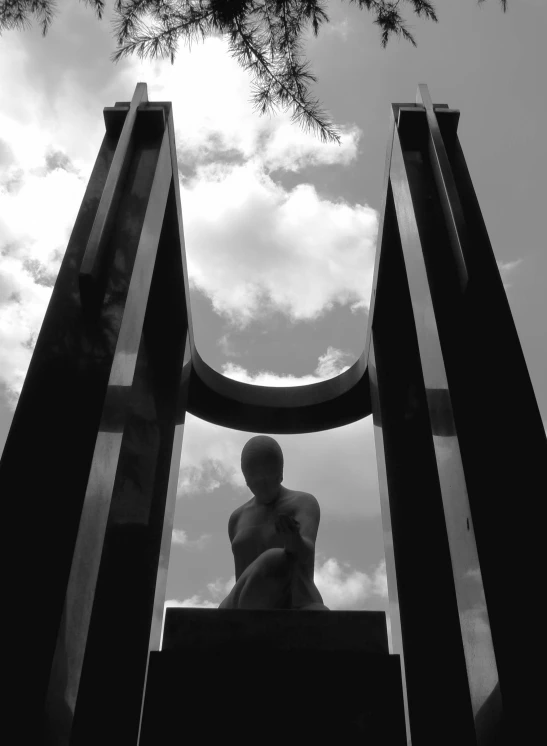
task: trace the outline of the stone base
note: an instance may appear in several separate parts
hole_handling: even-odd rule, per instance
[[[399,656],[388,655],[384,613],[377,612],[315,612],[170,609],[167,613],[162,652],[151,652],[140,746],[156,746],[160,744],[210,744],[228,741],[241,745],[322,743],[405,746],[406,740]]]

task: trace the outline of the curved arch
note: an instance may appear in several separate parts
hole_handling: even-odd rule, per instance
[[[349,424],[372,413],[367,363],[366,346],[358,360],[345,372],[331,379],[308,385],[291,387],[274,387],[253,385],[227,378],[210,367],[199,354],[190,331],[191,360],[187,364],[184,378],[189,386],[186,411],[209,422],[238,430],[263,433],[290,434],[316,432]]]

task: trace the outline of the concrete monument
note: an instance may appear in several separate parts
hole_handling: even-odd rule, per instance
[[[521,598],[535,598],[543,578],[542,523],[530,520],[526,506],[546,490],[547,437],[504,287],[458,135],[459,111],[433,102],[426,86],[419,84],[415,103],[392,104],[370,309],[363,319],[363,351],[351,367],[332,378],[301,386],[258,386],[228,378],[209,366],[195,345],[184,237],[172,103],[148,101],[147,84],[138,82],[132,99],[104,109],[105,132],[50,300],[0,462],[3,524],[26,545],[4,564],[11,606],[18,609],[13,639],[24,641],[2,672],[15,696],[2,725],[23,743],[60,746],[95,746],[106,739],[117,746],[154,745],[179,737],[182,701],[191,716],[184,721],[191,741],[203,740],[203,723],[213,706],[218,717],[207,723],[212,741],[221,741],[245,691],[245,718],[237,743],[254,744],[267,723],[269,742],[354,743],[462,746],[507,743],[534,743],[544,727],[540,688],[522,685],[537,678],[537,657],[521,644],[519,608],[508,611],[507,588],[519,587]],[[329,614],[290,614],[291,610],[326,608],[313,581],[314,550],[320,509],[314,496],[282,486],[282,450],[271,437],[255,436],[243,448],[242,469],[253,496],[229,518],[229,535],[235,558],[236,585],[218,609],[168,609],[160,652],[167,575],[186,412],[210,423],[248,433],[294,434],[327,431],[373,416],[390,606],[391,646],[383,612],[331,610]],[[332,681],[328,707],[317,717],[317,685]],[[434,598],[434,618],[424,612],[424,567]],[[291,707],[271,713],[281,691]],[[405,736],[402,680],[405,684],[407,740]],[[514,558],[526,556],[526,574]],[[28,577],[33,579],[32,604],[28,598]]]
[[[277,441],[269,436],[255,436],[246,443],[241,454],[241,468],[253,496],[249,501],[235,510],[229,518],[228,532],[234,556],[236,585],[218,608],[241,609],[275,609],[328,610],[313,580],[316,538],[320,519],[320,509],[317,499],[311,494],[283,486],[283,453]]]

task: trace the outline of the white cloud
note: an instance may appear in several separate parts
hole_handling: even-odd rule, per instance
[[[295,128],[287,117],[285,121],[273,128],[263,142],[261,150],[256,153],[255,159],[267,169],[283,169],[289,171],[296,172],[307,166],[340,164],[347,165],[356,158],[358,142],[362,132],[356,127],[340,127],[341,145],[331,142],[321,144],[316,135]]]
[[[376,595],[384,598],[388,598],[388,589],[386,567],[386,563],[384,558],[379,564],[375,570],[373,576],[373,581],[372,586]]]
[[[238,352],[231,341],[228,334],[224,334],[217,342],[217,344],[220,348],[225,356],[230,357],[238,357],[242,354]]]
[[[12,257],[0,256],[0,380],[6,387],[10,405],[14,408],[23,384],[31,357],[34,345],[51,293],[51,288],[37,284],[24,266],[24,262]]]
[[[514,271],[522,262],[522,258],[515,260],[511,261],[507,261],[497,260],[497,264],[503,283],[505,290],[511,287],[512,282],[509,282],[512,278]]]
[[[354,569],[348,564],[340,562],[334,558],[329,558],[322,562],[316,562],[314,581],[323,598],[325,605],[331,609],[358,609],[363,607],[364,602],[373,597],[381,599],[387,598],[387,583],[385,565],[383,560],[370,575]],[[229,593],[235,584],[235,576],[233,574],[226,582],[220,578],[207,584],[206,590],[181,601],[175,599],[167,600],[165,606],[200,608],[217,608],[220,603]]]
[[[243,366],[227,363],[221,366],[222,372],[226,377],[246,383],[263,386],[280,387],[308,385],[333,378],[346,371],[351,366],[342,365],[341,361],[351,355],[329,345],[326,353],[319,357],[319,361],[314,373],[306,376],[279,375],[265,370],[251,376]]]
[[[167,600],[165,603],[165,608],[170,607],[199,608],[217,608],[220,603],[229,593],[235,584],[235,575],[232,575],[226,582],[219,578],[207,584],[207,590],[202,593],[194,595],[181,601],[174,599]]]
[[[35,31],[6,33],[0,51],[0,69],[6,106],[0,110],[2,145],[0,152],[0,273],[2,277],[1,378],[16,403],[51,291],[104,131],[102,107],[130,98],[137,80],[147,80],[150,100],[172,100],[180,161],[197,166],[193,176],[183,182],[182,197],[191,283],[212,298],[215,309],[240,327],[277,309],[296,319],[316,319],[337,303],[349,303],[354,311],[366,308],[369,299],[377,213],[366,205],[346,205],[321,198],[310,184],[300,184],[290,192],[275,184],[267,171],[277,168],[296,170],[313,164],[349,164],[356,156],[360,132],[353,125],[342,125],[342,146],[328,144],[290,124],[289,113],[270,118],[257,116],[249,102],[250,78],[227,52],[226,42],[216,38],[180,51],[175,64],[129,59],[116,66],[107,59],[114,46],[107,18],[97,23],[84,7],[61,8],[46,39]],[[239,164],[202,163],[221,154],[237,155]]]
[[[311,184],[301,184],[288,192],[255,163],[249,162],[244,165],[211,164],[197,168],[196,175],[184,182],[181,198],[185,222],[185,236],[190,283],[211,299],[215,312],[226,317],[234,326],[243,329],[253,320],[267,318],[274,310],[283,312],[294,321],[313,320],[332,309],[334,303],[353,304],[353,310],[369,307],[378,219],[376,210],[364,205],[350,205],[321,198]]]
[[[215,601],[221,602],[231,591],[235,584],[235,575],[232,575],[226,582],[219,578],[215,581],[207,584],[208,591]]]
[[[387,582],[385,561],[381,562],[371,575],[351,568],[347,563],[341,564],[334,558],[330,558],[320,563],[316,563],[314,581],[323,598],[325,605],[331,609],[361,609],[365,601],[372,597],[387,598]]]
[[[116,47],[112,31],[113,7],[107,9],[102,21],[98,21],[90,9],[77,4],[60,7],[46,37],[42,37],[36,28],[23,32],[5,32],[0,53],[0,71],[4,67],[3,94],[10,101],[6,126],[2,127],[3,136],[15,134],[22,147],[17,161],[25,157],[33,162],[55,134],[68,150],[76,150],[87,162],[92,159],[102,136],[102,107],[131,97],[136,81],[147,81],[150,100],[173,101],[179,154],[186,159],[196,160],[221,153],[236,153],[245,159],[256,158],[265,166],[276,167],[282,165],[294,170],[295,164],[346,162],[353,157],[360,133],[355,126],[341,125],[342,146],[323,143],[315,136],[290,123],[290,112],[281,112],[274,116],[259,116],[251,104],[251,77],[228,52],[228,42],[219,37],[192,44],[191,50],[181,42],[174,64],[167,60],[141,60],[135,55],[115,64],[108,59]],[[22,153],[26,142],[27,154]]]
[[[352,31],[348,18],[345,18],[338,22],[332,22],[325,24],[321,27],[320,34],[330,35],[339,37],[345,42]]]
[[[177,495],[187,497],[204,492],[211,493],[225,483],[237,488],[244,488],[245,484],[243,477],[237,474],[240,455],[244,442],[238,448],[238,442],[243,436],[237,437],[236,432],[198,419],[187,413],[180,470],[179,474]]]
[[[169,607],[196,608],[217,608],[218,604],[208,600],[204,600],[198,595],[196,594],[182,601],[174,599],[167,600],[165,603],[165,608]]]
[[[137,60],[130,61],[136,78],[149,80],[149,94],[156,100],[171,100],[177,129],[177,148],[182,159],[191,162],[223,153],[249,159],[267,169],[281,168],[296,171],[307,165],[348,163],[355,157],[361,132],[355,125],[340,125],[341,145],[322,143],[316,135],[304,131],[291,122],[291,112],[280,112],[274,116],[259,116],[250,102],[251,78],[229,53],[227,42],[219,38],[211,38],[203,43],[193,45],[191,51],[181,45],[174,64],[159,63],[152,68]]]
[[[319,357],[319,362],[315,372],[319,379],[323,380],[327,380],[341,374],[351,366],[347,365],[342,366],[341,361],[350,354],[346,353],[329,345],[326,353]]]
[[[212,537],[212,534],[203,534],[196,539],[189,539],[186,531],[179,529],[173,529],[172,536],[172,544],[183,546],[187,549],[201,551],[209,544]]]
[[[43,153],[41,165],[30,169],[10,167],[0,172],[0,380],[6,387],[13,407],[21,389],[52,290],[86,184],[73,169],[69,171],[59,167],[48,171],[45,165],[47,156],[51,165],[62,160],[58,151],[55,156],[50,150]]]

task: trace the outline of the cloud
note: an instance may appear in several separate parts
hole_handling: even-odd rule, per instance
[[[192,596],[183,600],[170,599],[165,602],[165,608],[170,607],[199,608],[217,608],[220,603],[229,593],[235,584],[235,575],[232,575],[226,582],[219,578],[212,582],[208,583],[205,591],[199,594],[195,594]]]
[[[46,160],[45,166],[46,172],[53,171],[59,169],[67,171],[68,173],[77,172],[68,156],[64,152],[51,148],[46,155],[45,162]]]
[[[6,386],[11,405],[15,405],[21,389],[52,290],[86,184],[71,165],[67,155],[59,151],[48,151],[40,164],[32,169],[11,167],[2,171],[0,178],[0,382]]]
[[[243,477],[238,478],[236,465],[239,461],[244,442],[238,452],[237,436],[231,434],[236,432],[200,420],[186,413],[185,435],[178,481],[177,497],[189,497],[203,492],[210,493],[219,488],[223,484],[228,484],[237,488],[243,488],[245,483]],[[199,443],[206,451],[196,452]]]
[[[342,146],[322,142],[311,133],[306,133],[291,122],[291,112],[280,112],[274,116],[259,116],[251,103],[251,77],[229,52],[228,42],[220,37],[210,38],[189,48],[181,43],[173,66],[168,60],[140,60],[135,55],[115,64],[110,61],[110,55],[116,48],[111,26],[113,8],[109,6],[100,22],[89,8],[75,4],[59,9],[46,37],[42,37],[37,28],[22,32],[5,33],[2,38],[4,53],[0,58],[10,75],[3,76],[3,90],[17,119],[33,128],[40,119],[44,120],[46,140],[53,119],[57,119],[57,130],[64,141],[92,156],[94,143],[85,143],[90,134],[89,117],[113,100],[128,100],[137,81],[148,81],[150,100],[169,100],[173,102],[179,152],[186,161],[200,161],[208,157],[234,153],[243,159],[256,158],[266,167],[295,169],[311,163],[324,164],[347,161],[353,157],[360,132],[354,125],[341,125]],[[70,123],[84,114],[88,119],[88,127],[75,129]],[[103,118],[96,116],[90,128],[94,136],[100,132]],[[328,24],[328,32],[343,33],[344,21],[340,24]]]
[[[198,595],[196,594],[182,601],[174,599],[167,600],[165,603],[165,608],[169,607],[198,608],[218,608],[218,604],[211,601],[204,600]]]
[[[0,138],[0,167],[4,167],[12,165],[14,161],[14,156],[12,151],[9,145]]]
[[[187,163],[227,154],[245,159],[256,158],[267,168],[285,167],[291,170],[310,164],[344,163],[353,158],[360,132],[355,125],[341,124],[342,144],[322,143],[313,133],[306,133],[291,122],[291,112],[281,112],[273,116],[259,116],[251,102],[251,77],[230,53],[228,41],[219,37],[192,44],[191,49],[181,42],[174,64],[167,59],[141,60],[135,55],[114,64],[109,60],[116,47],[111,25],[114,16],[113,7],[106,8],[102,21],[96,19],[94,12],[80,4],[70,4],[59,9],[46,37],[42,37],[36,27],[24,32],[6,32],[2,37],[0,69],[5,68],[6,74],[2,77],[5,100],[9,100],[11,126],[7,130],[11,135],[20,123],[18,140],[28,144],[30,159],[42,150],[52,132],[71,150],[76,150],[89,161],[94,156],[96,137],[102,137],[102,107],[130,98],[137,80],[148,82],[150,100],[173,101],[179,154]]]
[[[181,45],[174,66],[161,62],[151,67],[134,59],[130,63],[137,74],[141,68],[150,82],[149,91],[155,100],[171,100],[177,129],[177,146],[180,160],[187,165],[225,156],[242,160],[252,160],[256,165],[268,170],[283,168],[294,172],[310,165],[346,164],[355,158],[361,131],[354,125],[340,124],[341,144],[323,143],[312,133],[304,131],[291,122],[291,113],[280,111],[274,116],[259,116],[251,104],[251,78],[229,53],[228,43],[220,38],[209,38],[203,43],[193,45],[191,51]]]
[[[222,581],[220,578],[213,582],[207,584],[208,591],[215,601],[221,602],[231,591],[235,584],[235,575],[233,575],[226,581]]]
[[[362,608],[365,601],[372,597],[387,598],[387,581],[385,561],[381,562],[370,575],[361,571],[353,569],[346,563],[341,564],[334,558],[330,558],[320,563],[316,563],[314,581],[323,598],[325,605],[331,609],[355,609]]]
[[[10,104],[0,108],[0,130],[12,153],[16,163],[26,168],[36,165],[50,147],[67,153],[78,167],[85,166],[90,169],[104,133],[102,107],[110,105],[119,97],[120,89],[129,87],[126,82],[128,71],[126,66],[115,68],[108,58],[112,42],[107,22],[97,22],[81,4],[67,4],[58,12],[46,37],[42,37],[38,30],[4,32],[0,52],[0,70],[4,100]]]
[[[336,558],[330,558],[316,564],[314,575],[314,581],[322,596],[325,604],[331,609],[358,609],[363,607],[364,602],[373,597],[381,599],[387,598],[387,584],[385,564],[383,559],[370,575],[354,569],[348,563],[340,563]],[[220,578],[207,584],[205,591],[193,595],[181,601],[174,599],[166,601],[165,606],[170,606],[194,608],[217,608],[220,603],[229,593],[235,584],[235,576],[233,574],[226,582]]]
[[[330,165],[338,164],[348,165],[356,158],[358,142],[362,134],[360,129],[355,126],[349,127],[340,127],[341,145],[330,142],[321,145],[316,136],[308,132],[295,128],[287,116],[284,121],[277,125],[268,132],[267,136],[262,138],[261,149],[254,154],[254,159],[268,170],[282,169],[286,171],[296,172],[307,166]]]
[[[388,589],[386,567],[386,563],[384,558],[380,563],[375,570],[373,576],[373,581],[372,586],[375,594],[383,598],[388,598]]]
[[[217,342],[217,344],[220,348],[226,357],[240,357],[241,353],[237,352],[237,351],[231,342],[228,334],[224,334]]]
[[[255,374],[249,374],[245,368],[231,363],[222,364],[221,368],[223,375],[238,381],[255,385],[276,387],[297,386],[312,384],[335,377],[346,371],[351,366],[342,364],[343,359],[349,357],[353,360],[353,355],[333,347],[329,346],[326,353],[320,357],[314,373],[306,376],[279,375],[265,370]]]
[[[369,307],[378,220],[377,212],[366,205],[350,205],[321,198],[312,184],[300,184],[290,191],[275,183],[263,169],[250,161],[243,165],[216,163],[198,167],[194,176],[183,182],[181,199],[185,222],[185,237],[190,284],[211,300],[214,310],[239,329],[244,329],[251,321],[264,320],[275,311],[285,313],[293,322],[316,320],[332,309],[335,303],[353,305],[353,309]]]
[[[352,33],[352,29],[347,18],[345,18],[338,22],[331,22],[322,26],[320,32],[325,35],[339,37],[344,41],[346,41],[350,33]]]
[[[175,64],[128,59],[116,66],[107,59],[114,45],[107,17],[100,23],[81,5],[61,9],[46,39],[34,30],[3,35],[0,62],[4,99],[10,105],[1,109],[0,261],[2,320],[0,331],[0,382],[5,384],[15,405],[68,240],[104,131],[102,107],[130,98],[137,80],[147,80],[150,100],[173,101],[179,164],[192,174],[182,181],[182,205],[185,225],[190,283],[213,300],[214,309],[240,328],[278,309],[295,320],[314,320],[331,309],[334,303],[350,303],[354,312],[368,306],[378,214],[371,208],[323,199],[309,183],[287,190],[271,179],[271,169],[297,170],[311,165],[348,164],[355,159],[361,131],[351,124],[341,124],[342,146],[324,143],[290,123],[289,113],[261,118],[250,105],[250,77],[227,52],[227,43],[219,37],[180,51]]]
[[[37,284],[25,269],[22,262],[10,257],[0,256],[0,381],[4,384],[10,406],[14,408],[25,378],[35,342],[52,289]]]
[[[191,540],[183,529],[173,529],[172,536],[172,544],[182,546],[189,550],[196,550],[201,551],[209,544],[212,537],[212,534],[202,534],[199,538]]]
[[[503,283],[506,292],[512,284],[511,280],[515,269],[522,263],[522,258],[519,259],[505,262],[501,260],[497,260],[497,264]]]

